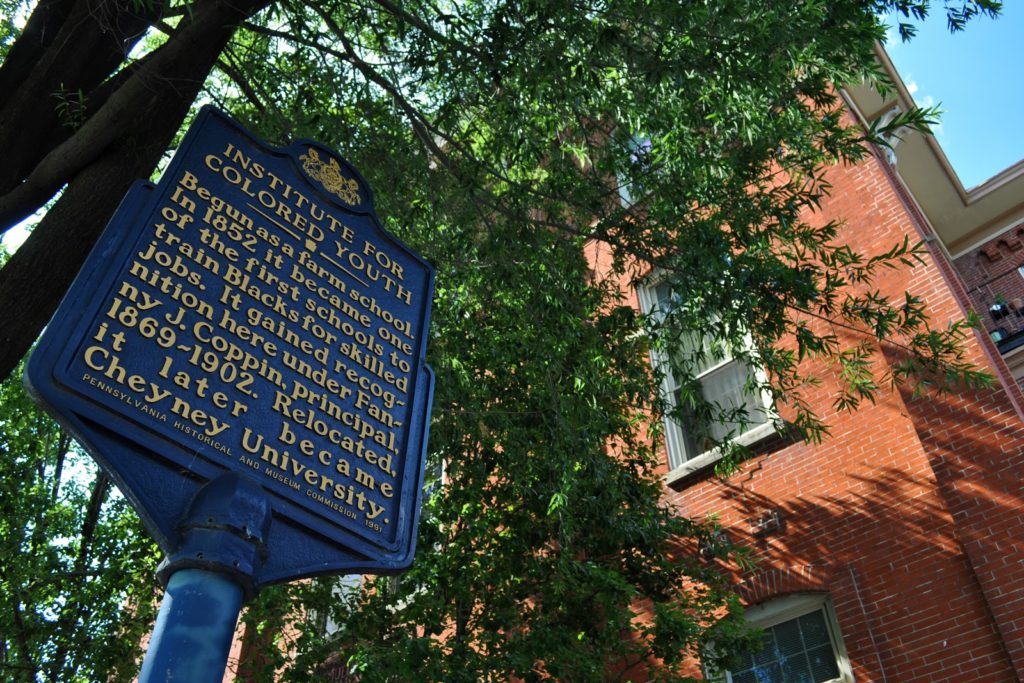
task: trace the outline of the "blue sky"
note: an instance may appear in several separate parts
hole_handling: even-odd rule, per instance
[[[940,3],[933,3],[933,15],[919,26],[918,35],[908,43],[901,43],[895,31],[891,31],[886,49],[918,104],[922,106],[937,105],[943,110],[941,124],[933,131],[966,189],[981,183],[1024,157],[1024,56],[1024,1],[1006,0],[1000,18],[975,17],[964,31],[951,35],[946,27],[945,16]]]

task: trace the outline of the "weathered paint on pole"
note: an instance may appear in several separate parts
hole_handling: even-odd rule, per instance
[[[202,569],[186,569],[175,572],[170,578],[139,678],[140,683],[221,683],[243,597],[241,585],[224,575]]]
[[[267,553],[266,543],[272,520],[271,507],[264,489],[249,478],[236,473],[226,473],[202,487],[192,501],[182,525],[178,550],[164,561],[157,573],[166,586],[165,594],[140,676],[140,683],[175,682],[200,683],[221,681],[240,609],[244,599],[252,598],[257,591],[254,580]]]

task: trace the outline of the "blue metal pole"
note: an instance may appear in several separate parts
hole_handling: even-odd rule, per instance
[[[158,570],[158,576],[165,585],[165,594],[139,678],[139,683],[221,683],[241,605],[257,593],[259,569],[266,554],[266,544],[271,522],[271,508],[262,487],[238,473],[227,473],[209,482],[197,492],[182,522],[178,551],[167,558]]]
[[[242,587],[226,575],[200,569],[183,569],[172,574],[168,582],[152,637],[139,678],[139,683],[221,683],[243,597]]]

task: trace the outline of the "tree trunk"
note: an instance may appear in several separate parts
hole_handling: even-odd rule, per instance
[[[42,164],[81,166],[71,177],[55,181],[48,176],[47,183],[68,181],[65,191],[24,244],[0,272],[0,319],[10,321],[0,333],[0,378],[8,376],[45,326],[112,214],[134,180],[148,177],[173,138],[199,89],[238,24],[269,4],[270,0],[209,0],[196,4],[172,38],[108,98],[104,106],[74,138],[51,152]],[[81,155],[69,162],[64,155]]]
[[[0,82],[7,88],[0,100],[0,147],[4,152],[6,162],[0,169],[0,193],[5,193],[20,183],[47,153],[70,136],[101,103],[94,101],[94,90],[127,60],[128,53],[161,11],[161,3],[135,3],[130,0],[96,1],[90,0],[41,3],[33,13],[26,28],[0,69]]]
[[[52,43],[52,38],[60,29],[77,0],[41,0],[30,15],[22,32],[7,54],[6,58],[0,66],[0,110],[7,106],[8,94],[13,94],[20,87],[31,70],[33,65],[42,59],[48,46]]]

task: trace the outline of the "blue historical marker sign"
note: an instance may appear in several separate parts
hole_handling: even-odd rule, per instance
[[[327,572],[386,572],[408,566],[414,549],[434,375],[424,361],[433,284],[432,268],[379,225],[369,186],[349,164],[315,141],[300,141],[283,150],[268,146],[218,110],[204,107],[157,186],[140,182],[126,197],[32,356],[26,376],[31,389],[113,475],[167,551],[176,548],[179,521],[198,487],[226,472],[237,472],[260,484],[269,495],[273,512],[267,556],[255,579],[256,586]]]

